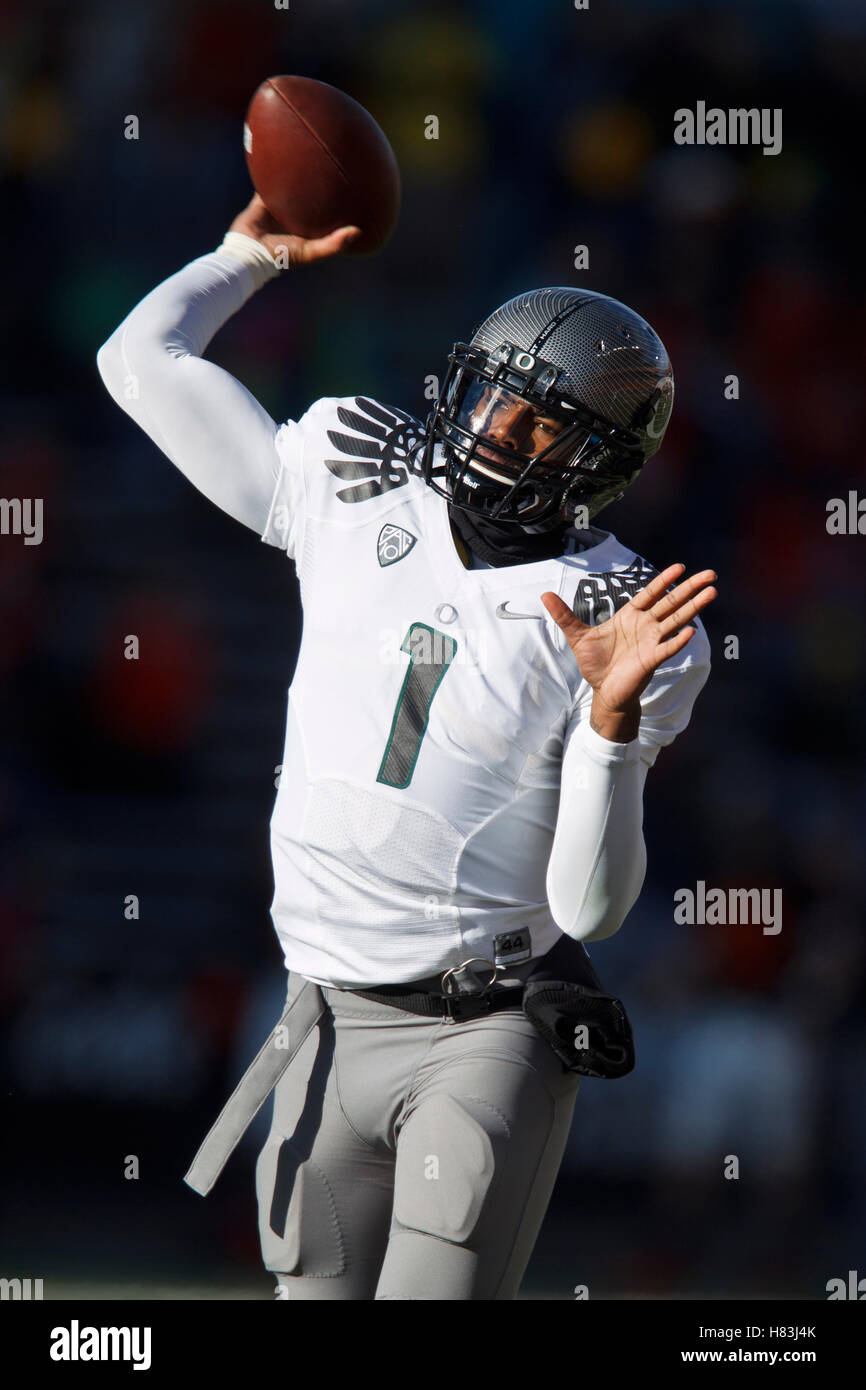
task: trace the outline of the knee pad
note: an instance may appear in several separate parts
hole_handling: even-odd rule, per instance
[[[508,1139],[508,1128],[504,1119],[478,1099],[438,1094],[422,1101],[403,1124],[398,1141],[393,1214],[398,1225],[460,1245],[469,1240],[476,1228],[496,1175],[495,1151],[499,1141]]]
[[[345,1250],[335,1201],[326,1177],[310,1159],[303,1160],[288,1141],[274,1133],[261,1152],[256,1169],[256,1187],[258,1203],[260,1240],[265,1268],[269,1271],[318,1277],[336,1277],[346,1272]]]

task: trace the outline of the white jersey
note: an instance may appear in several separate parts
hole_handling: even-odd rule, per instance
[[[419,473],[420,425],[404,413],[362,397],[318,400],[299,421],[282,426],[275,439],[281,467],[263,539],[296,560],[304,615],[303,639],[289,698],[283,766],[271,825],[275,886],[273,917],[288,967],[318,982],[337,986],[403,982],[431,974],[475,956],[507,964],[545,953],[560,936],[545,889],[557,818],[563,750],[575,727],[588,721],[591,696],[563,635],[539,600],[545,590],[557,592],[586,622],[604,621],[656,572],[608,533],[592,531],[589,547],[557,559],[497,568],[465,569],[452,540],[446,500],[426,485]],[[701,624],[691,642],[657,673],[642,700],[641,751],[646,764],[685,724],[708,669],[708,644]]]
[[[603,622],[653,575],[650,566],[603,531],[571,537],[574,550],[560,559],[500,568],[464,568],[451,537],[446,499],[427,487],[419,473],[420,425],[401,412],[362,398],[320,399],[297,421],[279,427],[244,386],[203,354],[214,333],[278,270],[259,244],[231,233],[223,247],[195,260],[146,295],[100,349],[97,364],[110,395],[207,498],[296,561],[304,610],[303,643],[290,693],[283,767],[271,826],[275,885],[273,916],[288,967],[321,984],[346,987],[416,981],[478,955],[514,972],[552,946],[562,931],[581,941],[601,940],[618,930],[641,890],[646,860],[642,829],[642,786],[659,750],[685,728],[709,669],[708,644],[700,620],[689,643],[658,669],[643,696],[639,737],[623,745],[607,741],[588,725],[592,695],[561,632],[539,601],[543,591],[554,590],[587,622]]]

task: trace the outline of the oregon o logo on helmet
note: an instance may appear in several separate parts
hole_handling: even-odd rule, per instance
[[[656,404],[651,416],[645,427],[645,431],[652,438],[658,438],[664,431],[664,426],[660,427],[659,422],[659,417],[670,395],[672,387],[672,380],[671,376],[666,376],[658,384],[656,388],[657,396]]]
[[[513,359],[513,365],[521,370],[528,371],[532,370],[535,365],[535,357],[531,354],[527,352],[518,352]]]

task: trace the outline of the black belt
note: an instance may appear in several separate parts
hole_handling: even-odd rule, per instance
[[[490,988],[474,995],[442,995],[421,990],[412,991],[404,985],[378,987],[370,990],[351,990],[353,994],[400,1009],[429,1017],[449,1017],[456,1020],[468,1019],[496,1012],[508,1007],[522,1007],[523,986]]]
[[[455,1020],[470,1019],[511,1007],[522,1007],[523,985],[499,986],[495,984],[497,965],[485,958],[471,958],[460,965],[446,970],[441,976],[438,989],[428,989],[418,982],[404,984],[376,986],[370,989],[357,989],[349,991],[364,998],[428,1017],[449,1017]],[[475,962],[486,966],[493,971],[490,980],[478,989],[476,979],[470,970],[469,978],[476,987],[472,989],[467,983],[466,972]]]

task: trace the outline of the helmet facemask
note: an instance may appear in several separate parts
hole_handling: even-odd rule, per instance
[[[426,482],[458,508],[504,523],[537,525],[557,518],[566,524],[575,508],[584,506],[587,519],[621,494],[638,473],[644,459],[638,434],[611,424],[557,391],[558,367],[507,342],[491,353],[458,342],[449,357],[449,366],[440,396],[427,422],[424,468]],[[443,444],[444,462],[434,463],[435,443]]]

